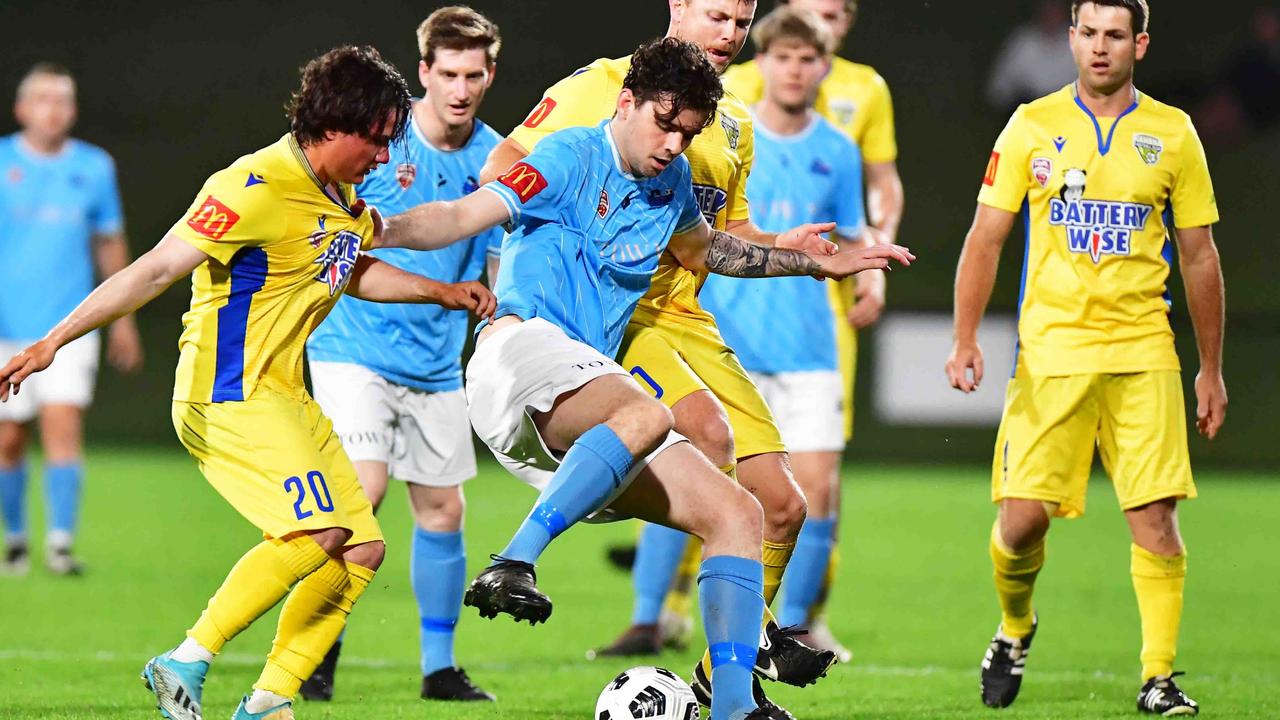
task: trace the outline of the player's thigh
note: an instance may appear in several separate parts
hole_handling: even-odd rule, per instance
[[[688,394],[671,407],[676,431],[688,438],[714,465],[723,469],[731,468],[735,463],[736,454],[732,428],[725,408],[711,391],[703,389]]]
[[[854,397],[857,363],[857,332],[847,321],[848,312],[853,308],[855,282],[853,277],[837,282],[828,282],[829,299],[832,305],[835,322],[835,332],[838,367],[842,383],[842,425],[846,443],[852,439],[854,419]]]
[[[396,415],[390,464],[390,476],[410,484],[434,488],[453,488],[474,477],[477,469],[465,394],[462,389],[438,392],[428,392],[401,386],[393,387]]]
[[[736,455],[739,459],[765,453],[785,451],[785,447],[771,411],[758,389],[734,352],[729,349],[713,326],[700,326],[681,335],[680,353],[687,364],[724,406],[732,428]]]
[[[619,363],[647,393],[670,408],[693,393],[707,390],[706,385],[682,359],[678,350],[679,337],[684,331],[679,327],[666,325],[653,327],[632,323],[627,328],[618,355]]]
[[[173,403],[172,420],[180,440],[196,460],[207,480],[234,508],[269,537],[338,527],[371,539],[381,539],[370,506],[331,427],[314,402],[297,400],[261,391],[246,401],[222,403]]]
[[[391,459],[396,417],[394,396],[390,383],[373,371],[355,363],[313,362],[309,363],[314,397],[324,414],[329,418],[340,441],[352,461],[369,461],[389,463]]]
[[[769,374],[753,373],[750,376],[767,404],[786,448],[792,454],[802,452],[843,452],[846,443],[843,431],[843,380],[837,369]]]
[[[759,504],[742,488],[712,465],[703,455],[687,442],[672,445],[653,457],[622,494],[610,503],[610,510],[622,516],[634,517],[688,532],[702,539],[708,554],[729,554],[759,558],[763,527],[763,517]]]
[[[609,374],[596,377],[580,387],[564,393],[558,397],[550,410],[537,413],[532,417],[539,433],[550,449],[565,452],[586,431],[602,423],[607,424],[634,454],[647,454],[672,427],[670,412],[625,376],[618,374]]]
[[[1113,482],[1120,505],[1127,510],[1166,498],[1190,498],[1196,495],[1189,458],[1184,396],[1179,372],[1167,370],[1102,376],[1102,408],[1098,445],[1103,462]]]
[[[1100,410],[1096,375],[1079,375],[1055,377],[1031,376],[1021,369],[1009,383],[993,461],[992,482],[992,501],[1014,498],[1057,503],[1059,516],[1075,517],[1084,514],[1087,485],[1098,428]]]

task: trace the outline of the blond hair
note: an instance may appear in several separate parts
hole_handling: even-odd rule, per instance
[[[438,9],[432,13],[418,26],[416,34],[421,58],[429,65],[433,63],[435,51],[439,49],[461,50],[480,49],[485,50],[487,62],[491,64],[496,61],[501,45],[501,38],[497,25],[478,12],[467,6],[447,6]]]
[[[825,56],[835,51],[835,40],[826,23],[816,13],[783,4],[771,12],[756,24],[751,35],[757,53],[767,53],[770,46],[778,42],[791,41],[810,46]]]

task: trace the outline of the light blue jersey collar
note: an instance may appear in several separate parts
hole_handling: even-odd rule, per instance
[[[808,139],[819,125],[819,116],[810,109],[807,113],[808,122],[804,128],[795,134],[780,134],[769,129],[756,112],[756,106],[752,106],[751,110],[754,132],[778,143],[799,143]]]

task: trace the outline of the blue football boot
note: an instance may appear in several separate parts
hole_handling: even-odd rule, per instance
[[[291,702],[285,702],[260,713],[251,713],[245,708],[250,696],[244,696],[232,716],[232,720],[294,720],[294,715],[291,708]]]
[[[179,662],[169,658],[171,653],[167,652],[148,661],[142,670],[141,677],[148,690],[155,694],[161,715],[172,720],[202,720],[201,699],[203,684],[210,664],[203,661],[187,663]]]

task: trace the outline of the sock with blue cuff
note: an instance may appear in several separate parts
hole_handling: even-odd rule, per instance
[[[83,472],[83,465],[79,462],[57,465],[46,465],[45,470],[45,490],[48,514],[48,530],[51,537],[58,537],[68,542],[75,532],[80,501]]]
[[[635,562],[632,571],[634,599],[632,625],[652,625],[658,623],[663,605],[672,581],[681,561],[689,536],[684,532],[652,523],[645,523],[637,545]]]
[[[787,568],[785,582],[785,590],[778,621],[781,626],[802,625],[806,622],[810,608],[817,600],[826,574],[829,557],[834,541],[835,517],[819,518],[809,517],[805,521],[798,538],[795,549]]]
[[[21,463],[12,468],[0,470],[0,507],[5,525],[6,541],[11,543],[25,537],[27,529],[25,501],[26,502],[27,468],[26,463]]]
[[[758,647],[761,621],[764,609],[763,590],[763,565],[758,561],[738,557],[721,555],[707,558],[702,563],[698,578],[700,604],[712,665],[712,699],[711,720],[739,720],[756,707],[752,692],[752,678]]]
[[[460,611],[466,577],[466,563],[462,532],[431,532],[415,526],[413,538],[410,571],[413,591],[417,600],[421,622],[421,669],[424,677],[442,669],[454,667],[454,634]]]

